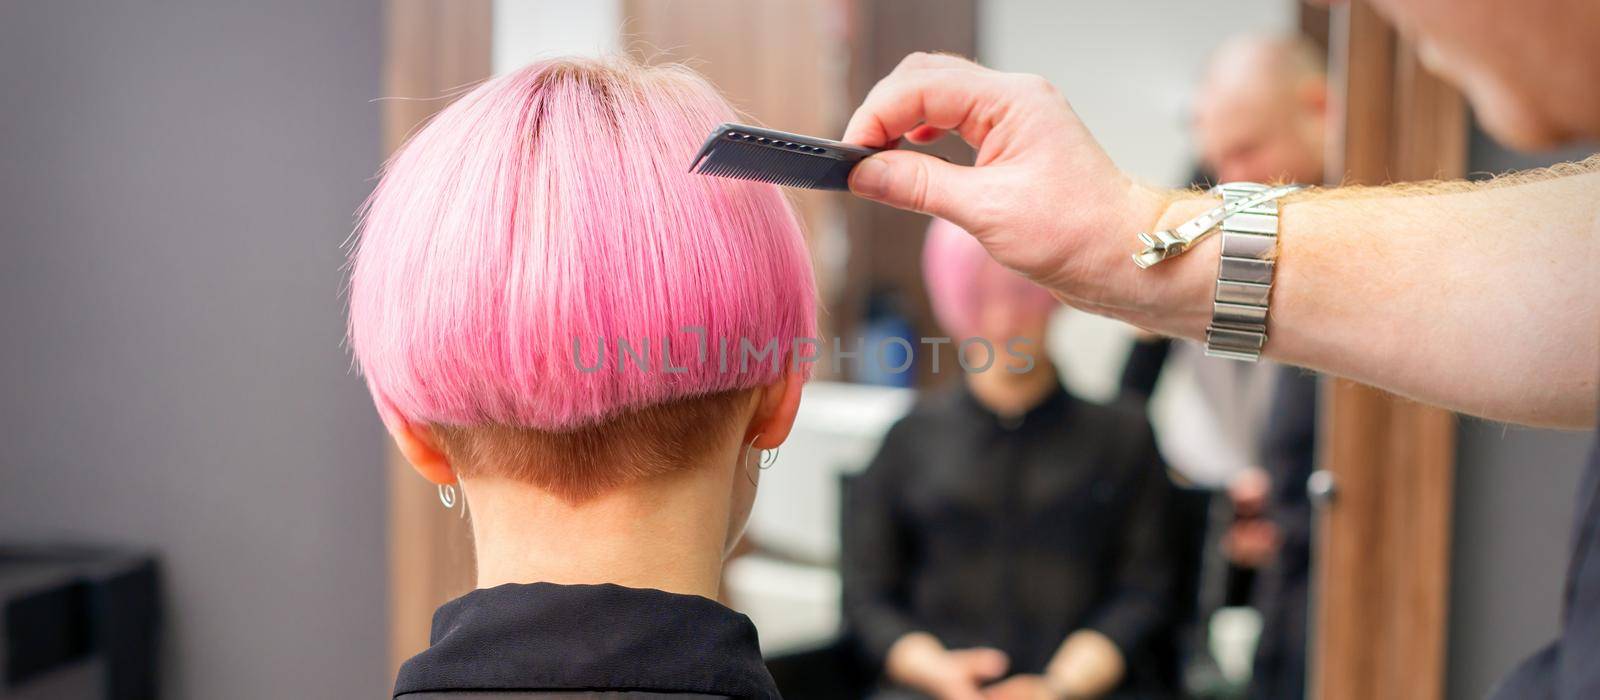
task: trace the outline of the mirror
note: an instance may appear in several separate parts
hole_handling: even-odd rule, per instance
[[[1056,85],[1118,163],[1144,181],[1174,187],[1205,183],[1217,168],[1206,157],[1264,180],[1321,158],[1320,146],[1281,132],[1282,120],[1248,119],[1286,78],[1273,65],[1305,57],[1318,72],[1326,44],[1326,16],[1286,0],[1267,0],[1211,5],[1132,2],[1097,6],[1092,13],[1046,0],[963,0],[799,3],[763,0],[561,2],[502,0],[494,3],[492,66],[498,73],[550,55],[626,53],[646,62],[684,61],[714,81],[756,124],[797,133],[837,138],[855,103],[909,51],[934,50],[970,56],[997,70],[1038,73]],[[1097,415],[1131,403],[1153,423],[1161,480],[1160,526],[1150,531],[1161,561],[1130,559],[1127,537],[1092,537],[1082,533],[1132,512],[1128,492],[1097,493],[1091,477],[1074,482],[1075,474],[1118,465],[1074,456],[1140,438],[1137,433],[1044,443],[1031,432],[1016,449],[1061,463],[1027,478],[1078,483],[1021,508],[1022,522],[1054,522],[1070,532],[1057,545],[1103,547],[1094,567],[1060,556],[1007,560],[1029,542],[971,544],[1006,556],[972,555],[971,566],[1072,567],[1088,601],[1072,608],[1051,649],[1140,586],[1139,577],[1117,574],[1117,564],[1162,571],[1160,612],[1129,637],[1123,690],[1238,698],[1254,683],[1275,695],[1304,685],[1310,514],[1301,488],[1310,465],[1310,410],[1293,426],[1269,425],[1275,403],[1306,408],[1315,402],[1315,386],[1271,365],[1248,366],[1202,357],[1192,345],[1139,338],[1137,330],[1062,307],[1050,317],[1042,358],[1071,397]],[[884,683],[861,642],[864,624],[842,599],[859,581],[849,528],[867,528],[859,514],[904,504],[840,495],[885,457],[884,434],[917,406],[972,393],[958,343],[928,343],[950,337],[924,284],[924,244],[930,220],[830,193],[791,191],[818,269],[823,337],[871,350],[897,338],[914,351],[903,371],[881,371],[864,362],[821,363],[778,467],[767,472],[741,555],[727,567],[724,597],[756,621],[767,657],[787,696],[860,694]],[[915,490],[914,479],[904,489],[924,499],[951,499],[899,522],[901,541],[927,548],[960,536],[995,535],[1006,515],[933,489]],[[957,451],[933,469],[999,473],[1027,461],[980,450]],[[1247,36],[1287,38],[1274,48],[1234,49],[1231,70],[1262,73],[1204,80],[1218,48]],[[1052,654],[1029,648],[1046,642],[972,638],[946,643],[1011,645],[1012,673],[1040,672]],[[886,550],[906,568],[884,574],[913,589],[947,590],[918,576],[934,567],[908,550]],[[955,587],[975,606],[1017,597],[997,570],[990,586]],[[925,148],[955,162],[971,162],[970,148],[950,138]],[[906,597],[897,600],[905,616],[934,615],[935,606]],[[979,634],[947,619],[917,619],[918,627]],[[983,515],[989,526],[964,529],[957,512]],[[1110,500],[1092,519],[1076,513],[1097,498]],[[1269,106],[1294,117],[1305,105],[1278,102]]]

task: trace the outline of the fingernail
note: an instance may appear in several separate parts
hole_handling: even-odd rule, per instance
[[[875,158],[869,157],[861,162],[853,169],[850,179],[850,186],[852,191],[859,196],[872,199],[879,199],[886,194],[888,185],[889,167]]]

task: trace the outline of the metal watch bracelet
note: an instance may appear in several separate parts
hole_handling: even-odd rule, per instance
[[[1132,256],[1139,267],[1146,268],[1183,253],[1214,230],[1221,229],[1222,247],[1214,293],[1212,322],[1207,329],[1205,351],[1207,355],[1251,362],[1258,360],[1267,338],[1266,321],[1274,272],[1278,225],[1278,198],[1303,188],[1298,185],[1269,186],[1255,183],[1223,183],[1208,192],[1222,196],[1223,204],[1170,230],[1138,235],[1147,248]]]

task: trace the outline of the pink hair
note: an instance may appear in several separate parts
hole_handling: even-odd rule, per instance
[[[923,253],[924,276],[935,316],[946,332],[958,339],[979,335],[984,307],[991,304],[1002,304],[1027,315],[1047,316],[1060,303],[1045,289],[998,264],[970,234],[952,223],[936,217],[929,226]],[[994,342],[1005,342],[1005,338],[990,338]]]
[[[775,186],[688,174],[690,160],[710,130],[735,114],[709,83],[685,68],[565,59],[536,63],[483,84],[437,115],[394,156],[367,204],[352,257],[349,334],[354,353],[384,420],[456,426],[500,425],[562,432],[600,423],[630,411],[687,398],[769,384],[781,378],[787,360],[740,365],[733,351],[725,370],[718,361],[718,339],[747,339],[758,349],[772,339],[785,359],[795,340],[814,332],[814,282],[797,218]],[[649,347],[648,370],[618,362],[617,340]],[[708,346],[702,363],[698,338],[684,327],[704,328]],[[660,363],[663,338],[670,340],[673,372]],[[586,372],[577,363],[593,367],[603,346],[605,366]]]

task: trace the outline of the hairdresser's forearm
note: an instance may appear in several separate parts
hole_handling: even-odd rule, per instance
[[[1448,194],[1345,198],[1336,193],[1303,197],[1284,205],[1266,356],[1357,380],[1429,403],[1494,419],[1536,425],[1579,427],[1593,424],[1600,359],[1600,263],[1595,230],[1600,211],[1600,172],[1528,184]],[[1215,235],[1189,253],[1138,275],[1152,277],[1137,285],[1139,298],[1098,309],[1162,332],[1201,339],[1208,319],[1219,244]],[[1189,198],[1174,201],[1160,220],[1165,228],[1215,205],[1215,199]]]
[[[1577,426],[1593,420],[1599,332],[1594,232],[1600,185],[1593,161],[1565,169],[1588,173],[1461,194],[1354,199],[1341,194],[1304,196],[1283,208],[1279,268],[1266,352],[1271,357],[1368,382],[1417,399],[1485,416],[1532,424]],[[1219,247],[1216,238],[1151,270],[1135,270],[1128,257],[1140,247],[1133,235],[1161,220],[1170,227],[1212,204],[1179,200],[1134,183],[1103,151],[1060,93],[1038,76],[1002,73],[950,56],[914,53],[874,87],[849,121],[844,141],[879,148],[902,138],[924,143],[949,130],[978,148],[974,167],[963,167],[905,149],[889,149],[866,160],[851,173],[850,189],[859,196],[946,219],[971,232],[997,260],[1053,290],[1065,303],[1174,336],[1201,337],[1209,317]]]

